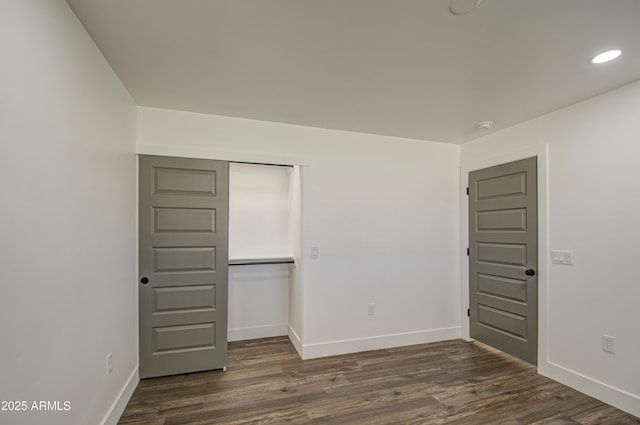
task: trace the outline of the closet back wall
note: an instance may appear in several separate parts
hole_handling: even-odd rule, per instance
[[[230,260],[241,259],[258,259],[288,257],[292,257],[292,249],[289,234],[290,230],[289,195],[293,167],[261,165],[240,163],[231,163],[229,169],[230,176],[229,255]]]
[[[293,167],[274,166],[238,163],[230,163],[229,259],[234,260],[242,259],[253,260],[284,257],[289,258],[293,257],[293,252],[290,234],[291,229],[290,196]],[[243,265],[231,266],[229,270],[229,340],[233,341],[283,335],[288,335],[289,317],[290,264],[277,265]]]

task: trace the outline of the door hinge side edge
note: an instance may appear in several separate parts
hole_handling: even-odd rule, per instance
[[[468,308],[467,311],[467,316],[470,317],[470,308]]]
[[[467,187],[466,190],[466,194],[469,195],[469,187]]]

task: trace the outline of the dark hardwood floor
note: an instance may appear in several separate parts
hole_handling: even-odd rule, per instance
[[[533,366],[482,345],[458,340],[382,350],[302,361],[286,337],[229,343],[229,371],[214,371],[143,380],[135,391],[119,423],[123,425],[230,424],[460,424],[598,424],[640,424],[637,418],[537,374]]]

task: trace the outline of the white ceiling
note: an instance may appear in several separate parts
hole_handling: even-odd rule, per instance
[[[449,0],[67,0],[109,62],[139,105],[452,143],[462,143],[640,79],[640,0],[485,0],[469,14],[458,16],[449,13]],[[596,53],[611,48],[623,49],[623,57],[598,67],[587,62]],[[491,130],[477,130],[476,123],[487,119],[496,122]]]

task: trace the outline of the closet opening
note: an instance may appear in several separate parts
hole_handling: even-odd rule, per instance
[[[228,341],[236,341],[278,336],[296,336],[300,334],[300,299],[301,207],[301,167],[284,165],[231,162],[229,168],[229,271]]]

